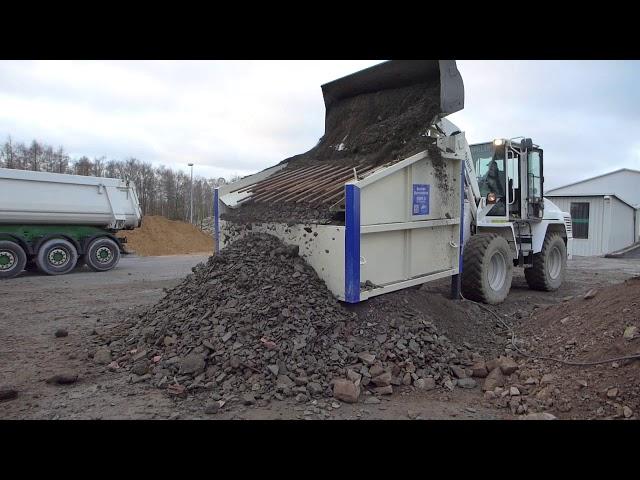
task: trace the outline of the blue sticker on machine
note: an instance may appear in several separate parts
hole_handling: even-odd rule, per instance
[[[413,215],[429,215],[429,204],[430,184],[413,184],[413,209],[412,211]]]

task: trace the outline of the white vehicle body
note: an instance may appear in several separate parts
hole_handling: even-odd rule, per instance
[[[135,189],[132,185],[119,179],[39,172],[0,168],[0,224],[28,224],[89,225],[112,229],[131,229],[140,226],[142,215]]]

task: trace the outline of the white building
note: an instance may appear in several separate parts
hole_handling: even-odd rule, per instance
[[[573,254],[580,256],[603,255],[627,247],[640,239],[640,171],[628,169],[621,169],[551,190],[544,194],[564,211],[570,212],[573,223]]]

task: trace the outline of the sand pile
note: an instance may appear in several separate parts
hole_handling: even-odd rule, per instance
[[[210,253],[214,250],[213,239],[195,226],[185,222],[169,220],[160,216],[144,216],[141,228],[133,230],[118,232],[117,236],[127,238],[126,249],[142,256],[177,255],[181,254]]]
[[[433,123],[439,111],[440,90],[425,83],[411,86],[380,91],[343,99],[332,105],[326,115],[324,135],[316,146],[307,152],[284,160],[288,163],[287,170],[327,163],[339,163],[346,166],[365,165],[380,165],[401,160],[428,149],[437,162],[440,158],[438,148],[433,148],[436,138],[425,136],[426,131]],[[221,218],[239,223],[258,221],[281,222],[302,222],[329,223],[334,217],[327,204],[285,202],[273,203],[263,203],[248,201],[239,208],[224,214]]]
[[[313,397],[325,396],[356,401],[362,391],[374,395],[390,394],[397,388],[432,389],[441,384],[452,389],[456,383],[462,387],[475,387],[469,367],[479,358],[468,346],[456,346],[438,331],[434,323],[416,311],[397,306],[393,314],[370,320],[337,302],[314,271],[297,254],[297,247],[287,247],[272,235],[250,234],[232,244],[205,264],[200,264],[181,284],[169,291],[159,303],[140,316],[121,323],[98,339],[102,346],[96,355],[114,360],[113,368],[132,372],[132,382],[146,381],[171,393],[181,394],[196,390],[210,390],[227,402],[237,398],[248,404],[294,396],[301,402]],[[349,388],[350,398],[340,388]]]

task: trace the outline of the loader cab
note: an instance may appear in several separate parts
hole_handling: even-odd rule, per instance
[[[491,142],[470,145],[480,193],[488,208],[487,217],[500,217],[506,220],[541,220],[543,213],[543,151],[528,138],[518,142],[511,140],[497,139]]]

